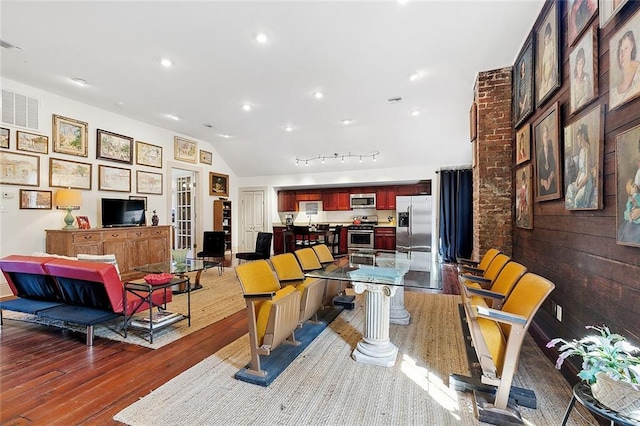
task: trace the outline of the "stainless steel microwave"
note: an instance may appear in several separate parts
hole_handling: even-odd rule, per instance
[[[350,194],[350,206],[352,209],[367,208],[376,209],[376,193],[368,193],[366,194]]]

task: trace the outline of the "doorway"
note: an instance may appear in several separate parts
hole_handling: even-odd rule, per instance
[[[241,201],[240,222],[240,252],[247,252],[254,251],[258,232],[272,232],[266,227],[267,221],[266,188],[245,188],[240,190]]]
[[[173,231],[172,248],[179,249],[187,249],[191,251],[188,257],[194,257],[198,246],[198,230],[201,229],[199,222],[199,217],[198,212],[200,207],[198,202],[199,198],[199,171],[180,167],[171,167],[171,195],[170,199],[171,223]]]

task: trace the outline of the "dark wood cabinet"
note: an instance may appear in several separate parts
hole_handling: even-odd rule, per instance
[[[225,251],[231,251],[231,237],[232,233],[231,212],[231,201],[221,200],[214,200],[213,217],[213,231],[224,231],[225,235]]]
[[[322,191],[320,190],[307,190],[303,191],[296,191],[295,194],[295,198],[297,202],[304,201],[321,201],[322,199]]]
[[[375,249],[388,250],[395,250],[396,246],[396,235],[395,228],[391,227],[375,227],[374,230],[374,245]]]
[[[376,193],[376,210],[396,210],[396,202],[397,186],[385,186],[383,187],[378,187]]]
[[[282,212],[297,211],[296,191],[278,191],[278,211]]]
[[[350,193],[347,189],[342,190],[331,189],[322,191],[323,210],[328,211],[341,211],[350,210]]]
[[[284,226],[273,226],[273,247],[274,255],[280,254],[284,253],[284,232],[287,228]]]

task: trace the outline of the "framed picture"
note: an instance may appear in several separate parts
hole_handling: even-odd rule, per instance
[[[570,70],[570,109],[572,114],[579,110],[596,98],[598,91],[598,60],[597,55],[598,53],[596,33],[592,26],[582,38],[571,53],[569,58]]]
[[[162,168],[162,147],[154,145],[139,141],[136,141],[136,163],[140,165],[150,166],[151,167]]]
[[[35,155],[21,154],[6,152],[0,152],[0,184],[31,186],[39,186],[40,176],[40,157]]]
[[[53,142],[53,151],[59,153],[67,154],[85,157],[88,157],[88,123],[73,119],[53,114],[53,124],[52,128]]]
[[[562,187],[560,168],[559,131],[559,105],[557,101],[550,107],[545,112],[541,117],[534,125],[534,135],[536,160],[535,165],[536,169],[534,189],[536,202],[540,201],[557,199],[561,197]]]
[[[17,144],[16,148],[19,150],[39,153],[44,154],[48,154],[48,142],[49,138],[47,136],[30,133],[21,131],[17,131],[16,134]]]
[[[6,148],[6,149],[10,148],[10,129],[0,127],[0,148]]]
[[[564,171],[565,193],[565,209],[570,210],[593,210],[603,208],[603,159],[604,151],[603,110],[602,106],[597,106],[582,117],[564,128]]]
[[[597,0],[570,0],[567,2],[568,20],[568,45],[572,45],[586,27],[593,17],[598,9],[598,4]]]
[[[531,164],[527,164],[516,169],[516,205],[515,207],[516,227],[528,229],[533,229],[533,211],[532,184],[532,168]]]
[[[533,96],[534,91],[533,80],[534,67],[533,60],[533,37],[529,37],[522,49],[517,59],[514,67],[513,84],[513,92],[514,96],[513,105],[513,115],[516,128],[533,112]]]
[[[153,194],[160,195],[163,193],[163,187],[162,174],[158,173],[142,171],[137,171],[136,188],[137,193]]]
[[[212,153],[204,150],[200,150],[200,163],[211,165],[212,165]]]
[[[97,147],[96,158],[101,159],[130,164],[133,162],[133,138],[131,137],[120,135],[100,129],[97,129]]]
[[[517,132],[516,137],[516,164],[520,164],[531,159],[531,128],[528,123]]]
[[[122,168],[99,165],[98,168],[98,189],[106,191],[127,192],[131,192],[131,170]]]
[[[174,157],[176,160],[188,162],[192,163],[196,163],[197,159],[198,149],[197,142],[189,140],[180,137],[174,136]]]
[[[210,172],[209,175],[210,180],[209,189],[209,194],[215,196],[228,197],[229,193],[228,194],[229,176],[227,175]]]
[[[609,74],[609,93],[610,109],[614,109],[635,98],[640,94],[640,65],[637,56],[638,45],[640,44],[640,10],[634,16],[613,35],[610,40],[609,51],[609,61],[610,65]]]
[[[89,220],[87,216],[76,216],[76,219],[78,226],[79,229],[90,229],[90,224]]]
[[[20,189],[20,209],[52,209],[52,191],[40,190],[30,190]]]
[[[557,3],[553,2],[551,7],[548,9],[540,26],[535,32],[535,42],[536,56],[535,60],[536,68],[535,76],[536,106],[538,107],[550,97],[556,89],[560,87],[560,64],[559,60],[560,52],[559,22],[558,7]]]
[[[605,28],[606,25],[611,22],[613,18],[621,9],[627,2],[629,0],[599,0],[599,8],[600,24],[600,28]]]
[[[143,200],[144,202],[144,210],[147,211],[147,197],[145,196],[134,196],[130,195],[129,198],[129,199],[134,200]]]
[[[477,105],[475,101],[472,104],[470,111],[470,141],[475,141],[477,137]]]
[[[635,127],[616,136],[616,206],[617,240],[618,244],[640,247],[640,194],[639,190],[640,184],[640,126]]]
[[[49,187],[56,187],[80,189],[90,190],[92,186],[92,165],[88,163],[84,163],[54,158],[50,158],[49,163]]]

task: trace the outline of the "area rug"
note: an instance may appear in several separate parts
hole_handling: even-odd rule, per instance
[[[148,340],[148,333],[129,329],[126,339],[124,338],[122,316],[94,327],[94,338],[103,338],[130,343],[155,349],[159,348],[216,322],[246,308],[241,288],[233,268],[225,268],[223,275],[219,276],[217,267],[202,273],[200,283],[204,288],[191,292],[191,327],[186,320],[181,321],[154,332],[153,345]],[[61,321],[43,319],[34,315],[8,311],[3,311],[3,319],[8,320],[15,320],[24,321],[68,329],[86,334],[86,327],[70,324],[65,324]],[[166,306],[170,312],[187,313],[187,294],[173,294],[173,300]],[[192,282],[196,278],[193,273]]]
[[[449,390],[447,381],[450,373],[469,374],[457,305],[460,296],[405,292],[405,304],[412,316],[409,326],[391,325],[390,338],[399,348],[396,366],[389,368],[357,363],[349,357],[360,337],[364,319],[361,298],[357,298],[355,310],[344,310],[315,340],[270,386],[265,388],[235,380],[232,376],[250,360],[247,335],[240,338],[115,415],[114,420],[135,426],[228,424],[233,425],[267,424],[296,425],[478,425],[473,413],[473,400],[471,394]],[[516,385],[533,389],[538,396],[538,409],[520,408],[527,424],[544,425],[560,424],[566,406],[571,398],[571,389],[553,365],[529,337],[522,353]],[[578,416],[585,411],[577,408],[572,414],[571,425],[590,424]]]

